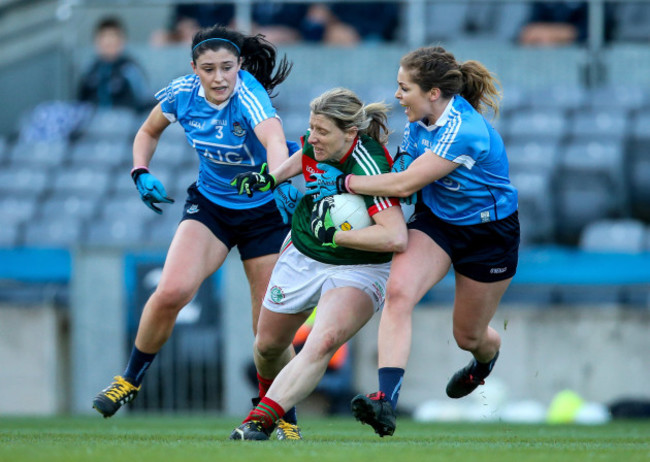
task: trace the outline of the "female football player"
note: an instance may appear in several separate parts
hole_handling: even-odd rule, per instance
[[[144,203],[156,213],[162,213],[157,203],[171,203],[163,185],[148,169],[161,134],[171,123],[178,122],[184,129],[188,142],[196,149],[200,162],[198,180],[189,187],[183,216],[169,249],[158,287],[145,304],[140,321],[135,342],[126,370],[93,399],[93,407],[105,417],[110,417],[125,403],[134,399],[141,386],[144,375],[157,353],[170,336],[180,310],[193,298],[203,281],[219,268],[232,248],[237,245],[250,286],[253,328],[255,333],[259,315],[260,305],[281,245],[290,228],[283,223],[270,191],[260,193],[252,200],[238,195],[229,184],[231,178],[240,172],[257,171],[264,162],[276,169],[288,156],[288,148],[282,126],[271,103],[270,94],[288,75],[292,65],[283,57],[276,71],[276,48],[261,36],[249,36],[217,25],[194,34],[191,51],[193,73],[176,79],[156,94],[158,102],[136,134],[133,146],[133,168],[131,175]]]
[[[395,96],[404,108],[408,120],[402,144],[403,154],[396,159],[394,173],[369,177],[354,175],[339,171],[328,165],[306,187],[319,198],[340,192],[407,197],[420,190],[421,198],[408,225],[409,231],[407,251],[395,255],[387,288],[387,302],[381,318],[379,332],[379,392],[365,396],[361,394],[353,399],[352,408],[357,419],[372,426],[380,436],[393,434],[395,427],[395,408],[410,350],[411,338],[411,315],[417,302],[454,267],[456,288],[453,315],[453,334],[458,346],[472,354],[471,362],[452,376],[446,388],[448,397],[459,398],[472,392],[489,374],[497,360],[501,341],[499,334],[488,325],[514,275],[518,264],[519,228],[517,208],[517,192],[509,180],[508,163],[502,139],[480,112],[487,107],[498,113],[497,81],[483,65],[475,61],[457,62],[454,56],[441,47],[424,47],[408,53],[401,59]]]
[[[231,435],[231,439],[266,440],[280,417],[290,408],[310,394],[323,376],[332,355],[362,327],[383,304],[386,282],[393,253],[402,251],[406,248],[407,230],[398,200],[374,195],[363,196],[373,224],[361,229],[337,230],[330,215],[331,198],[316,203],[309,195],[300,199],[293,215],[291,229],[272,274],[264,299],[255,342],[254,356],[258,374],[268,380],[270,387],[258,405]],[[387,139],[386,115],[389,108],[381,102],[365,105],[351,90],[335,88],[314,99],[310,105],[309,129],[303,138],[303,150],[292,156],[277,169],[259,174],[241,174],[233,183],[240,191],[256,189],[281,182],[301,172],[306,179],[313,172],[321,171],[318,166],[331,165],[347,173],[373,176],[390,171],[392,161],[384,146]],[[317,304],[318,306],[312,330],[301,351],[285,365],[283,357],[295,334]],[[297,197],[298,193],[290,186],[285,188],[288,196]]]

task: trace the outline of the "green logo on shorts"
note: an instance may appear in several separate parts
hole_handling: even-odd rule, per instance
[[[278,286],[273,286],[270,291],[271,300],[275,303],[280,304],[285,297],[285,295],[282,289]]]

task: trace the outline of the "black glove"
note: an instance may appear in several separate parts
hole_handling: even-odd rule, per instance
[[[323,246],[338,247],[334,241],[334,237],[338,230],[335,226],[331,218],[330,212],[333,202],[333,198],[330,195],[315,203],[314,208],[312,209],[310,225],[312,232],[319,241],[321,241]]]
[[[238,194],[246,193],[248,197],[252,197],[254,191],[260,191],[265,192],[273,189],[276,184],[275,178],[268,171],[268,166],[264,162],[259,173],[255,172],[247,172],[236,175],[230,184],[238,190]]]

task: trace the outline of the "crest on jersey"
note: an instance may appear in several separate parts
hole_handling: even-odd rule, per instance
[[[241,137],[245,135],[246,134],[246,130],[242,128],[241,124],[238,122],[233,122],[233,124],[232,133],[237,136]]]

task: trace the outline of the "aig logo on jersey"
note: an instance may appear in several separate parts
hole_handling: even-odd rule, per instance
[[[241,124],[238,122],[234,122],[233,124],[232,133],[237,136],[241,137],[245,136],[246,132],[246,130],[242,128]]]

